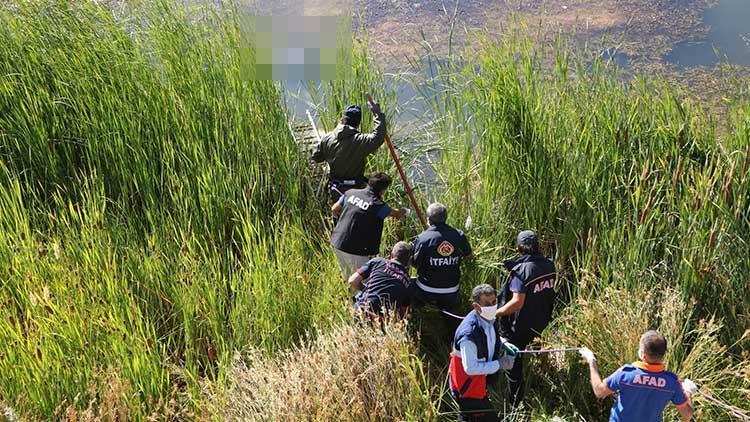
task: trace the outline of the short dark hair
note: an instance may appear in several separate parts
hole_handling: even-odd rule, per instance
[[[408,265],[411,258],[413,249],[411,244],[407,242],[403,241],[398,241],[394,246],[391,253],[393,259],[396,259],[404,265]]]
[[[359,127],[361,120],[361,108],[356,105],[349,105],[345,110],[342,116],[340,121],[342,124],[349,125],[353,127]]]
[[[473,288],[471,295],[472,302],[479,304],[481,296],[497,296],[497,292],[494,287],[488,284],[481,284]]]
[[[391,177],[387,174],[382,172],[374,172],[369,175],[368,181],[368,185],[376,192],[383,192],[391,185],[392,181]]]
[[[643,334],[640,340],[640,344],[641,348],[646,355],[657,357],[662,357],[666,354],[667,348],[667,340],[662,334],[654,330],[650,330]]]
[[[522,245],[517,248],[519,253],[523,255],[532,255],[537,254],[540,252],[538,243],[537,245],[531,246]]]

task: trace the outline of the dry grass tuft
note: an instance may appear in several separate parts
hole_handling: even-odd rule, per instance
[[[237,355],[231,373],[231,388],[220,407],[224,418],[231,420],[271,421],[317,420],[362,421],[389,420],[434,420],[436,415],[433,390],[424,374],[421,361],[414,353],[415,347],[408,337],[404,326],[391,323],[385,336],[378,328],[344,324],[325,334],[318,332],[315,339],[273,357],[265,356],[261,350],[253,349],[242,355]]]
[[[111,368],[102,373],[95,382],[90,383],[84,399],[80,396],[75,398],[72,402],[63,402],[56,411],[58,420],[69,422],[83,422],[106,421],[111,422],[132,420],[132,406],[140,406],[144,412],[146,405],[129,383],[118,376],[118,372]],[[163,420],[167,421],[180,420],[194,420],[198,417],[190,411],[186,402],[175,389],[169,395],[152,406],[156,410],[144,419],[150,421]]]

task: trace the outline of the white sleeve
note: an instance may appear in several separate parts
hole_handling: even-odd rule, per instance
[[[477,360],[477,347],[472,341],[465,339],[459,344],[463,369],[466,374],[471,376],[480,375],[487,375],[492,374],[498,371],[500,367],[499,361],[495,360],[488,362],[481,362]]]

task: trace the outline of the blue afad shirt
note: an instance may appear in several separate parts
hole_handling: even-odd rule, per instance
[[[372,311],[380,313],[383,306],[392,309],[410,304],[408,288],[411,281],[406,267],[396,260],[390,260],[378,257],[371,260],[356,271],[364,278],[364,290],[357,297],[357,307],[368,306]]]
[[[687,403],[687,398],[682,388],[678,378],[674,373],[664,370],[664,366],[636,362],[632,364],[623,366],[605,380],[608,388],[614,392],[619,392],[610,414],[610,422],[662,422],[663,410],[670,401],[678,407]]]

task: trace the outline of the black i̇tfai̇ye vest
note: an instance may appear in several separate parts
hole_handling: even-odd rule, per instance
[[[342,211],[331,238],[331,244],[337,249],[350,254],[361,256],[367,256],[376,255],[379,251],[384,221],[378,214],[382,208],[386,206],[382,199],[368,186],[364,189],[355,189],[347,191],[344,195],[344,203]]]
[[[503,305],[512,297],[513,293],[510,288],[510,282],[513,277],[519,278],[524,285],[526,294],[523,307],[516,313],[500,318],[500,325],[501,333],[512,341],[529,341],[540,334],[551,320],[555,298],[555,288],[556,274],[554,264],[550,259],[538,254],[525,255],[513,260],[507,261],[504,266],[511,272],[502,290],[500,301]]]

